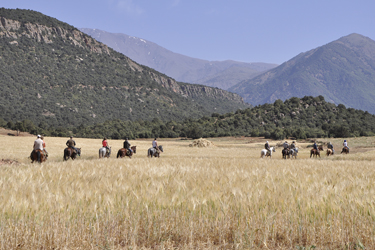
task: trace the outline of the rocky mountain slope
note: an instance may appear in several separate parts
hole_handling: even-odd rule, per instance
[[[96,29],[82,28],[80,30],[117,51],[122,53],[138,63],[147,66],[183,82],[199,84],[216,87],[223,89],[227,89],[243,80],[252,78],[267,70],[276,67],[276,64],[262,63],[250,63],[238,62],[229,60],[225,61],[210,61],[193,58],[170,51],[152,42],[138,38],[119,33],[112,33]]]
[[[268,71],[252,79],[243,81],[228,90],[240,94],[248,102],[254,105],[266,103],[271,103],[278,99],[285,100],[292,97],[314,96],[323,95],[327,101],[367,111],[374,114],[375,112],[375,42],[369,38],[358,34],[351,34],[330,43],[304,53],[300,54],[279,66]]]
[[[16,121],[30,118],[34,123],[49,126],[61,126],[87,124],[92,124],[110,119],[133,120],[141,119],[148,120],[156,118],[164,120],[179,120],[191,117],[198,117],[216,112],[220,113],[234,111],[240,108],[248,107],[238,95],[222,90],[205,86],[180,83],[169,77],[145,66],[140,65],[132,60],[108,47],[68,24],[64,23],[35,11],[25,10],[15,10],[0,8],[0,66],[1,70],[0,81],[0,118],[9,121]]]

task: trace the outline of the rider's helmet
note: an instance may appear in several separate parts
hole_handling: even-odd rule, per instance
[[[346,142],[346,140],[343,141]]]
[[[266,141],[267,144],[270,142]]]
[[[37,135],[37,138],[41,138],[41,135]]]
[[[125,139],[126,140],[128,140],[127,136]]]

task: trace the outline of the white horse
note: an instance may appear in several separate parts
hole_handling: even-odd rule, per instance
[[[99,149],[99,158],[103,158],[105,157],[109,158],[111,153],[111,147],[109,147],[108,153],[107,150],[105,147],[103,147]]]
[[[290,155],[292,156],[292,160],[294,156],[295,159],[297,159],[298,149],[299,148],[295,148],[290,150]]]
[[[264,156],[272,158],[272,152],[275,152],[275,147],[270,147],[270,151],[269,151],[266,149],[261,150],[261,158],[264,158]]]

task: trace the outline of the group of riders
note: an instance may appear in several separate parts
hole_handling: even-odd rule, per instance
[[[296,143],[297,142],[293,141],[290,146],[286,140],[283,144],[283,148],[289,153],[289,150],[294,149],[294,151],[297,147],[296,148]],[[265,146],[265,148],[268,152],[268,154],[271,154],[271,148],[268,141],[266,141]],[[347,153],[349,153],[349,149],[348,145],[347,140],[344,140],[343,145],[343,149],[347,149]],[[327,146],[328,149],[331,149],[333,154],[334,154],[335,151],[332,143],[330,141]],[[315,141],[314,140],[313,148],[319,152],[319,148]]]
[[[44,137],[40,135],[37,135],[37,139],[34,142],[33,150],[31,154],[31,155],[35,153],[37,155],[37,159],[36,159],[39,164],[42,160],[40,159],[42,158],[46,159],[48,157],[48,153],[46,149],[46,144],[44,140]],[[76,153],[78,153],[78,149],[76,147],[76,143],[73,139],[73,136],[70,136],[70,139],[66,142],[66,146],[71,149]],[[131,156],[133,154],[133,150],[131,149],[131,145],[126,137],[124,143],[123,141],[123,146]],[[153,143],[152,141],[152,146],[158,154],[160,151],[158,144],[157,138],[154,138]],[[110,149],[109,145],[107,139],[107,138],[103,138],[102,142],[102,146],[107,149],[107,153]]]

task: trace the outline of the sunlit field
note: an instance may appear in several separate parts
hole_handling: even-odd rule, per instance
[[[147,150],[151,145],[152,140],[130,140],[131,145],[137,145],[137,153],[131,158],[116,159],[117,150],[122,147],[123,140],[108,140],[113,152],[109,159],[98,159],[98,150],[101,145],[101,140],[75,138],[78,147],[82,147],[82,155],[75,160],[63,161],[63,152],[67,138],[45,138],[49,155],[48,162],[31,164],[29,157],[35,137],[0,136],[5,145],[0,152],[0,159],[17,160],[18,164],[0,164],[0,249],[315,249],[375,249],[375,137],[349,138],[350,154],[340,155],[342,139],[332,139],[337,154],[329,157],[321,152],[321,158],[310,159],[311,142],[296,142],[300,150],[297,159],[282,160],[281,148],[277,148],[271,159],[259,159],[265,140],[255,138],[220,138],[210,139],[216,146],[204,148],[188,147],[192,140],[158,139],[164,150],[160,158],[147,159]],[[270,141],[271,147],[281,142]],[[325,142],[329,139],[318,139]]]

